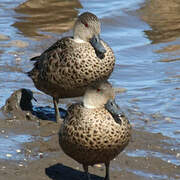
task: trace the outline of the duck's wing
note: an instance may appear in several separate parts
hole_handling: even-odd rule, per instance
[[[65,44],[66,39],[71,38],[73,37],[65,37],[57,41],[47,49],[39,56],[36,56],[30,59],[30,61],[37,61],[41,59],[42,59],[42,56],[43,58],[45,54],[48,54],[52,52],[57,50],[57,48],[59,52],[60,51],[66,48],[67,47],[66,42]]]
[[[61,40],[59,40],[51,46],[46,50],[39,56],[36,56],[30,59],[30,61],[39,61],[42,57],[43,56],[46,54],[50,53],[51,51],[55,50],[61,46]]]
[[[60,62],[61,58],[61,57],[58,56],[61,55],[63,56],[66,51],[67,51],[68,47],[67,41],[68,41],[70,37],[64,37],[56,42],[41,54],[42,55],[36,56],[30,59],[30,61],[34,61],[34,67],[31,71],[27,72],[28,76],[32,77],[37,75],[44,70],[44,66],[45,68],[49,63],[50,56],[53,61]]]

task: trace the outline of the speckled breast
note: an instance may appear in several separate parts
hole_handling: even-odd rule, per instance
[[[98,163],[102,163],[107,162],[111,160],[119,154],[127,145],[130,139],[130,134],[131,126],[126,118],[122,119],[121,123],[116,123],[112,117],[107,110],[103,109],[87,109],[80,107],[78,105],[70,110],[70,114],[65,121],[65,122],[61,127],[59,135],[59,141],[62,148],[65,153],[80,163],[85,164],[92,165]]]

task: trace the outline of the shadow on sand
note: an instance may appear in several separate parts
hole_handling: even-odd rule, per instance
[[[63,165],[64,164],[57,164],[53,165],[45,169],[45,172],[47,176],[53,180],[87,180],[86,175],[85,177],[85,173]],[[90,175],[92,180],[102,180],[105,178],[102,178],[102,177],[91,174]]]

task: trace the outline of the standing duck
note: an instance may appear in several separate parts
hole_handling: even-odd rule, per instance
[[[59,133],[59,142],[62,149],[66,154],[78,162],[82,164],[87,176],[88,180],[90,180],[90,176],[88,173],[88,166],[93,165],[99,163],[104,163],[106,167],[106,173],[105,180],[109,180],[109,169],[110,161],[116,157],[128,144],[131,136],[131,126],[128,120],[123,113],[120,112],[118,107],[115,103],[114,98],[115,94],[110,84],[106,82],[103,82],[91,87],[87,89],[83,98],[83,103],[79,103],[72,105],[68,108],[68,114],[64,121],[61,125]]]
[[[60,98],[66,98],[82,96],[84,93],[87,86],[99,80],[104,80],[108,79],[113,70],[115,62],[114,54],[112,50],[104,41],[100,39],[100,22],[98,18],[93,14],[89,12],[85,12],[79,16],[74,26],[73,33],[73,37],[65,37],[59,40],[54,44],[46,50],[39,56],[32,58],[31,61],[36,61],[32,70],[28,72],[28,76],[32,79],[37,89],[53,97],[53,101],[56,115],[56,121],[59,122],[61,121],[58,108],[58,103]]]

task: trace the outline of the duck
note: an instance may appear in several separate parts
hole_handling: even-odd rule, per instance
[[[55,111],[56,118],[56,122],[61,122],[62,120],[60,116],[58,106],[59,100],[63,98],[67,98],[78,97],[83,95],[87,87],[97,81],[102,80],[107,80],[110,76],[114,68],[115,58],[113,50],[109,47],[107,43],[100,38],[101,28],[100,20],[98,18],[95,14],[88,12],[83,12],[77,19],[74,25],[73,30],[73,36],[64,37],[56,42],[46,50],[39,56],[34,57],[29,60],[35,61],[32,70],[26,73],[32,80],[34,84],[37,89],[52,97]]]
[[[125,114],[121,111],[119,107],[115,101],[115,94],[113,89],[110,83],[106,82],[97,82],[86,89],[82,102],[73,104],[67,109],[67,115],[60,127],[59,134],[59,143],[64,153],[82,165],[88,180],[91,180],[90,176],[88,172],[88,166],[92,166],[101,163],[105,164],[106,170],[105,180],[110,180],[109,169],[111,159],[112,160],[127,146],[131,138],[131,126]]]

